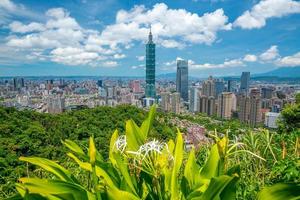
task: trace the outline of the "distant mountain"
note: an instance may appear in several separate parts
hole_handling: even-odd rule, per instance
[[[169,79],[169,80],[171,79],[175,80],[176,78],[176,73],[167,73],[165,74],[160,74],[156,75],[156,78],[159,79]],[[189,75],[189,80],[197,80],[201,79],[201,78],[190,76]]]
[[[255,77],[267,76],[270,77],[268,76],[281,77],[292,77],[290,78],[300,77],[300,67],[282,67],[277,69],[276,69],[265,73],[253,75]]]

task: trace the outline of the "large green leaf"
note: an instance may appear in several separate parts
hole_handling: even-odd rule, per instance
[[[57,180],[38,179],[36,178],[21,178],[20,181],[28,193],[39,194],[49,199],[54,200],[60,199],[77,200],[96,200],[95,196],[91,193],[87,191],[79,185],[73,183]]]
[[[144,144],[144,142],[142,134],[140,129],[133,120],[128,120],[126,123],[126,134],[127,146],[127,150],[132,151],[137,151],[142,144]]]
[[[155,117],[156,109],[156,105],[154,105],[156,104],[152,105],[148,114],[148,116],[146,120],[144,120],[141,126],[141,130],[142,136],[144,141],[146,141],[148,135],[151,129],[153,122],[153,121]]]
[[[19,159],[22,161],[28,162],[32,164],[36,165],[51,173],[61,180],[67,181],[70,182],[78,182],[72,174],[67,170],[66,169],[55,162],[44,158],[34,157],[20,157]]]
[[[89,142],[89,154],[90,162],[93,166],[94,165],[96,161],[96,157],[97,151],[95,146],[94,139],[93,137],[90,137]]]
[[[80,145],[78,145],[74,142],[70,140],[66,139],[67,140],[63,141],[63,144],[72,151],[82,156],[85,156],[85,154],[83,150],[78,146]]]
[[[262,191],[259,192],[258,196],[258,200],[299,200],[300,198],[300,185],[295,184],[279,183],[269,187],[265,187]]]
[[[109,154],[109,158],[112,164],[115,165],[116,165],[116,161],[114,157],[113,156],[114,149],[115,147],[115,143],[117,140],[119,135],[118,134],[118,130],[115,130],[111,137],[110,144]]]
[[[220,161],[220,157],[217,144],[216,144],[212,146],[208,160],[207,160],[202,169],[200,175],[201,173],[201,178],[207,179],[211,179],[212,177],[216,177],[220,175],[219,173]]]
[[[182,135],[178,129],[178,134],[177,134],[175,150],[174,155],[174,164],[171,177],[171,199],[178,199],[180,195],[179,190],[179,180],[178,180],[180,169],[182,164],[183,156],[183,142]]]
[[[200,182],[200,169],[197,163],[196,164],[195,151],[193,147],[191,151],[190,151],[188,159],[185,166],[184,172],[184,176],[188,182],[189,185],[191,189]]]
[[[230,200],[235,199],[235,187],[234,187],[238,179],[238,177],[234,176],[231,177],[226,175],[224,175],[214,178],[212,178],[208,187],[204,193],[200,197],[192,198],[195,200]]]

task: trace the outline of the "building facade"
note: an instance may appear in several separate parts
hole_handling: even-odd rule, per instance
[[[148,37],[148,41],[146,45],[146,83],[145,96],[148,97],[154,98],[156,97],[155,80],[155,44],[153,41],[153,37],[150,29],[149,35]]]
[[[176,90],[179,94],[180,93],[181,98],[186,102],[188,102],[188,61],[181,59],[177,59],[177,66],[176,83]]]
[[[245,93],[248,94],[250,85],[250,72],[242,72],[241,79],[240,91],[241,93]]]

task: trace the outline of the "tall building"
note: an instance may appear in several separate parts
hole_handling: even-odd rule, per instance
[[[170,104],[171,100],[170,102],[171,93],[169,92],[162,92],[161,95],[161,106],[162,110],[167,112],[171,110],[171,102]]]
[[[260,123],[262,119],[261,110],[261,103],[260,94],[260,90],[255,88],[256,89],[252,89],[250,93],[250,111],[249,122],[251,126],[255,126],[259,123]]]
[[[201,95],[199,101],[199,112],[204,113],[205,113],[210,116],[215,114],[215,109],[216,111],[215,106],[216,108],[215,98],[212,96],[208,97],[205,95]]]
[[[146,45],[146,86],[145,93],[146,97],[156,98],[155,81],[155,44],[153,41],[152,33],[151,32],[151,27],[148,38],[148,41]]]
[[[177,70],[176,87],[176,91],[180,93],[181,98],[186,102],[188,102],[188,61],[181,59],[177,59]]]
[[[172,94],[171,99],[171,111],[175,113],[180,113],[180,93],[176,92]]]
[[[202,95],[204,95],[208,97],[213,96],[215,97],[216,94],[215,81],[212,77],[211,75],[208,79],[209,80],[204,81],[202,84]]]
[[[250,85],[250,72],[242,72],[241,79],[240,91],[241,93],[245,93],[248,94]]]
[[[227,85],[227,92],[236,92],[236,86],[237,84],[235,80],[228,80]]]
[[[215,82],[215,98],[219,98],[218,97],[222,92],[224,92],[225,84],[224,86],[224,81],[221,79],[217,79]]]
[[[262,118],[261,113],[261,107],[260,90],[258,89],[252,89],[249,96],[245,95],[242,96],[239,101],[239,117],[240,121],[241,121],[248,124],[252,126],[256,126],[259,122],[260,123]]]
[[[272,88],[264,87],[262,88],[261,89],[261,97],[264,99],[271,99],[273,95],[273,89]]]
[[[220,94],[218,99],[218,103],[217,116],[222,118],[225,119],[230,119],[231,117],[232,110],[233,106],[233,93],[229,92],[224,92]]]
[[[198,104],[199,100],[199,88],[197,87],[192,87],[190,88],[189,107],[189,111],[192,112],[196,112],[200,109],[198,109],[199,102]]]
[[[140,93],[141,91],[140,80],[134,80],[130,82],[130,87],[133,93]]]
[[[13,82],[14,90],[18,90],[25,86],[24,82],[24,78],[13,78]]]

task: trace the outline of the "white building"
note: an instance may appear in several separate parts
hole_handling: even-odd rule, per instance
[[[271,112],[267,112],[265,116],[265,126],[271,128],[277,128],[277,123],[276,123],[280,115],[280,113]]]

